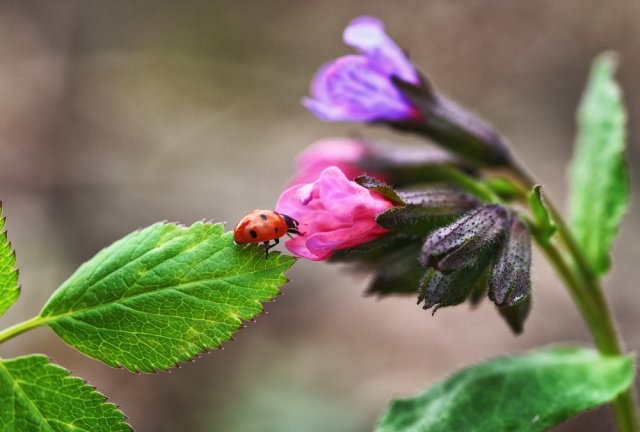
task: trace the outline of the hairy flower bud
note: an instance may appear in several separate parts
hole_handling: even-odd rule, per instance
[[[471,162],[482,165],[499,166],[507,164],[510,159],[508,147],[504,141],[497,133],[494,128],[479,117],[447,98],[436,92],[424,76],[420,85],[403,81],[398,78],[394,78],[395,83],[405,97],[421,112],[420,121],[410,120],[387,122],[396,129],[421,134],[433,140],[448,150]]]
[[[446,274],[430,267],[423,276],[418,287],[418,304],[424,301],[423,309],[429,309],[435,306],[433,313],[439,308],[456,305],[462,303],[477,292],[482,292],[484,287],[486,287],[486,277],[482,276],[486,274],[487,265],[487,260],[483,259],[476,265],[468,269],[466,268],[457,270],[451,273]]]
[[[489,278],[489,298],[499,306],[505,305],[512,306],[519,302],[529,295],[531,287],[530,275],[531,259],[531,239],[528,229],[518,217],[514,216],[511,222],[507,237]]]
[[[377,216],[376,220],[380,225],[393,231],[416,235],[422,238],[435,229],[451,222],[458,216],[480,204],[474,197],[452,188],[433,187],[421,190],[405,191],[397,191],[398,196],[403,200],[405,205],[395,207],[384,212]]]
[[[512,306],[506,305],[500,306],[497,308],[500,314],[515,334],[521,334],[524,329],[524,324],[529,314],[531,307],[531,295],[528,295],[523,298],[516,304]]]
[[[421,262],[426,267],[432,267],[444,273],[450,272],[458,269],[471,267],[477,262],[483,251],[489,251],[499,245],[504,236],[508,220],[508,213],[506,209],[498,205],[487,205],[471,210],[449,225],[432,232],[425,240],[422,251]]]

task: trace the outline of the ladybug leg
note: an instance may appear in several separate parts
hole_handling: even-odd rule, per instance
[[[279,244],[279,240],[277,237],[275,240],[274,238],[274,243],[272,244],[269,243],[269,241],[265,241],[263,244],[265,249],[265,259],[268,258],[268,250],[272,248]]]

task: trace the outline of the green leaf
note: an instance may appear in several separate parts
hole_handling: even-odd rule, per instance
[[[264,252],[254,245],[240,246],[235,244],[231,233],[224,233],[223,225],[199,222],[189,227],[160,223],[130,234],[103,250],[77,270],[54,294],[40,314],[42,323],[48,325],[67,343],[82,352],[111,366],[122,366],[133,371],[151,372],[172,367],[228,340],[242,325],[242,320],[250,320],[263,311],[261,303],[279,294],[278,287],[289,281],[283,273],[295,262],[294,258],[273,252],[265,259]]]
[[[16,301],[20,294],[20,288],[18,284],[18,273],[16,267],[16,261],[15,254],[8,240],[5,228],[5,218],[2,212],[2,203],[0,200],[0,316],[2,316]]]
[[[551,217],[546,205],[543,200],[541,192],[542,186],[540,185],[535,185],[532,190],[528,193],[527,197],[535,224],[530,226],[533,230],[533,234],[542,242],[548,242],[556,231],[556,226]]]
[[[519,356],[491,360],[460,371],[414,398],[394,400],[380,420],[377,430],[381,432],[409,431],[416,432],[446,432],[453,431],[482,432],[489,431],[530,432],[543,431],[579,413],[610,401],[630,386],[633,380],[634,366],[631,356],[603,356],[592,350],[576,347],[553,347]]]
[[[602,277],[610,268],[609,253],[621,219],[627,207],[628,195],[628,176],[624,160],[626,112],[623,103],[621,90],[614,78],[617,63],[614,55],[606,52],[595,60],[585,92],[578,113],[578,133],[574,158],[570,170],[571,182],[570,209],[572,230],[595,274]]]
[[[106,397],[84,382],[81,378],[69,376],[69,371],[50,362],[44,355],[30,355],[8,360],[0,360],[0,432],[35,432],[39,431],[72,432],[101,432],[132,431],[131,427],[124,422],[125,416],[114,404],[106,402]]]

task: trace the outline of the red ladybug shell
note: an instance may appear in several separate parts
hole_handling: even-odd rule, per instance
[[[234,229],[234,241],[239,244],[250,243],[262,243],[277,239],[285,235],[289,230],[287,222],[281,215],[274,211],[257,209],[250,212],[240,219]]]

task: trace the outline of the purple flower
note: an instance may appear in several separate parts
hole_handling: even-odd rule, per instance
[[[322,66],[314,78],[311,88],[311,98],[304,98],[303,105],[324,121],[404,121],[421,118],[421,114],[398,90],[392,81],[392,77],[396,77],[404,81],[418,85],[420,79],[414,67],[399,47],[385,34],[383,22],[375,18],[364,16],[355,19],[348,25],[343,34],[344,42],[359,51],[360,55],[346,55]]]

